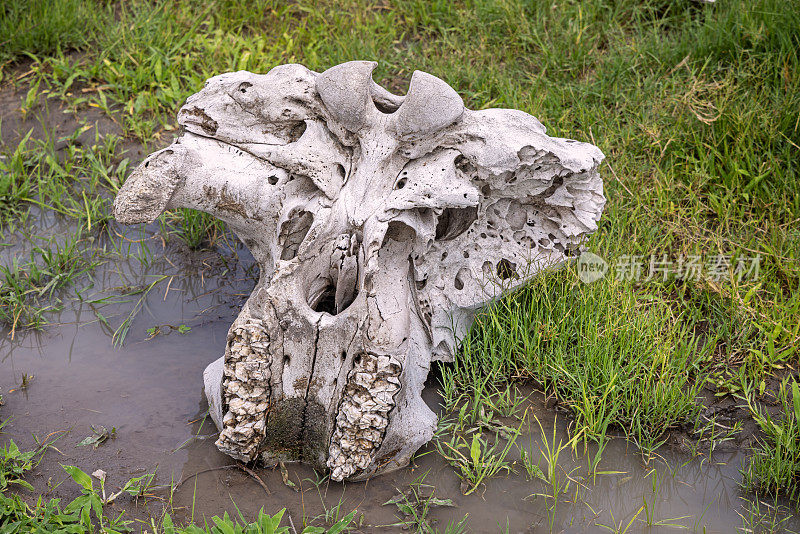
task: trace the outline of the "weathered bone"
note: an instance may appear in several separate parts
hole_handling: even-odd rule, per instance
[[[203,210],[225,221],[251,251],[261,269],[260,279],[229,332],[225,355],[207,367],[204,377],[211,416],[221,431],[217,446],[240,460],[295,460],[330,469],[333,480],[360,479],[406,465],[414,452],[432,437],[437,418],[420,398],[432,359],[450,361],[477,308],[549,266],[565,261],[595,229],[605,202],[597,169],[604,155],[591,144],[548,137],[540,121],[521,111],[497,109],[469,111],[452,87],[428,73],[414,72],[407,96],[395,96],[372,81],[373,62],[349,62],[318,74],[298,65],[277,66],[264,76],[241,71],[211,78],[203,90],[189,98],[177,117],[186,132],[169,147],[149,156],[130,176],[115,200],[116,219],[126,224],[152,221],[167,208],[186,207]]]

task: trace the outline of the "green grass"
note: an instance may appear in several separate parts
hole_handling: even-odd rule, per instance
[[[59,290],[73,283],[76,278],[91,270],[98,264],[93,250],[87,250],[87,244],[82,240],[80,230],[76,236],[68,236],[65,242],[59,243],[53,239],[41,246],[34,247],[27,261],[20,262],[15,256],[10,265],[0,265],[0,321],[10,324],[12,339],[17,328],[39,328],[45,324],[44,314],[48,311],[59,308],[60,303],[58,296]]]
[[[177,107],[211,75],[240,68],[262,73],[281,63],[298,62],[318,71],[354,58],[379,60],[376,80],[395,92],[404,92],[413,69],[425,70],[451,83],[471,108],[506,107],[522,109],[540,118],[552,134],[596,143],[608,157],[602,170],[608,202],[600,228],[588,246],[612,264],[630,255],[760,257],[760,277],[740,279],[731,271],[719,279],[620,281],[610,277],[590,285],[581,284],[570,269],[544,276],[481,313],[453,367],[445,369],[443,388],[487,399],[516,379],[533,380],[573,412],[572,435],[602,443],[610,433],[622,433],[647,451],[656,448],[669,430],[696,420],[699,388],[708,387],[721,396],[746,390],[759,397],[773,373],[796,367],[800,328],[800,23],[797,0],[723,1],[710,6],[686,0],[494,1],[401,0],[385,4],[355,0],[315,2],[141,1],[96,5],[86,0],[66,3],[50,17],[36,17],[36,9],[5,9],[0,28],[37,26],[36,31],[16,32],[1,47],[3,79],[10,79],[19,60],[32,72],[25,80],[35,92],[22,105],[35,111],[36,95],[44,94],[78,113],[90,105],[109,113],[126,135],[153,147],[174,135]],[[100,191],[114,192],[128,169],[111,162],[105,140],[98,139],[99,153],[84,149],[65,160],[55,157],[52,139],[30,139],[0,162],[0,215],[7,224],[19,224],[32,204],[96,225],[107,223],[108,205]],[[189,246],[198,247],[220,230],[214,222],[193,213],[182,213],[172,225]],[[85,168],[93,195],[83,198],[71,177]],[[69,28],[89,10],[81,36]],[[753,477],[770,481],[769,470],[754,470]],[[766,439],[764,451],[774,451],[778,443]]]
[[[763,494],[774,496],[786,494],[795,502],[800,496],[800,389],[795,379],[784,379],[780,384],[777,397],[780,415],[776,417],[772,415],[764,408],[760,408],[753,402],[753,391],[745,391],[745,399],[757,424],[763,432],[763,436],[756,446],[754,453],[743,472],[744,476],[744,485],[747,489]]]
[[[32,205],[44,210],[53,211],[67,218],[73,219],[89,230],[102,228],[111,218],[111,194],[118,189],[129,171],[129,160],[125,158],[115,161],[121,139],[115,135],[102,136],[95,130],[94,143],[86,148],[77,138],[93,126],[86,124],[67,136],[56,140],[48,131],[44,139],[31,138],[32,130],[27,133],[13,150],[6,147],[0,163],[0,221],[13,227],[15,219],[25,214]],[[56,150],[56,144],[63,146],[63,150]]]
[[[59,499],[44,500],[41,496],[33,505],[16,494],[7,495],[0,491],[0,520],[5,532],[61,533],[66,532],[115,534],[134,531],[137,526],[143,531],[147,530],[160,534],[289,534],[289,526],[281,526],[285,509],[280,510],[273,517],[260,510],[254,521],[249,521],[241,515],[237,518],[231,518],[227,512],[222,517],[213,516],[210,523],[175,525],[170,515],[165,513],[159,521],[152,519],[150,524],[139,524],[124,517],[124,512],[109,518],[106,506],[110,501],[106,496],[102,480],[100,488],[96,487],[92,476],[73,466],[62,466],[81,488],[82,495],[62,507]],[[328,528],[308,526],[302,530],[302,534],[337,534],[346,531],[356,512],[352,512]],[[118,492],[138,497],[143,488],[141,479],[151,475],[132,479]]]
[[[81,495],[63,507],[59,498],[47,500],[40,497],[33,502],[17,493],[7,491],[13,486],[33,490],[33,486],[24,480],[25,475],[35,469],[47,449],[52,447],[52,443],[45,443],[35,450],[22,452],[12,440],[0,450],[0,526],[2,532],[15,533],[31,532],[44,533],[92,533],[96,531],[106,534],[114,534],[134,531],[138,525],[140,531],[150,530],[154,533],[177,534],[288,534],[289,526],[281,526],[285,508],[271,516],[260,510],[254,521],[248,521],[240,512],[238,518],[231,518],[226,511],[223,517],[213,516],[210,523],[200,525],[190,522],[184,525],[175,525],[166,510],[158,520],[151,518],[150,523],[126,519],[124,511],[115,516],[109,516],[108,506],[124,495],[134,498],[142,498],[151,491],[154,474],[148,474],[130,479],[116,492],[105,486],[105,472],[97,471],[91,475],[74,466],[62,465],[63,469],[81,489]],[[308,525],[302,530],[302,534],[337,534],[348,530],[356,515],[354,511],[330,522],[329,528]]]
[[[186,208],[182,208],[169,214],[169,223],[173,230],[170,230],[174,233],[191,249],[200,249],[205,245],[211,243],[215,243],[225,231],[224,223],[212,216],[206,213]]]
[[[94,32],[99,30],[103,23],[108,21],[109,12],[106,8],[80,0],[39,0],[34,2],[4,2],[0,15],[0,65],[5,65],[17,58],[30,54],[51,54],[60,49],[65,49],[87,45]]]
[[[604,441],[610,429],[623,431],[643,448],[654,449],[666,431],[693,417],[698,409],[694,399],[703,382],[695,379],[708,358],[709,342],[702,348],[691,334],[691,322],[672,309],[670,303],[653,299],[651,295],[617,281],[600,282],[587,286],[581,285],[569,271],[542,275],[530,284],[479,314],[470,335],[462,344],[462,353],[452,368],[443,371],[443,381],[452,381],[455,389],[470,391],[502,385],[509,379],[531,378],[553,394],[575,414],[574,432],[585,440]]]

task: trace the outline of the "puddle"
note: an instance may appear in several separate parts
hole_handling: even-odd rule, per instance
[[[297,493],[283,484],[279,470],[255,469],[271,494],[241,469],[217,469],[234,463],[216,450],[214,425],[202,417],[207,407],[202,392],[202,370],[223,352],[227,330],[255,281],[252,257],[241,247],[225,251],[226,264],[217,253],[190,253],[163,247],[153,230],[147,233],[128,232],[128,243],[149,248],[151,261],[109,262],[75,284],[84,300],[75,299],[75,290],[63,294],[64,310],[49,317],[53,324],[41,332],[18,332],[12,342],[7,328],[0,333],[0,381],[6,402],[1,413],[10,420],[0,441],[12,438],[24,448],[35,447],[34,438],[59,437],[38,468],[28,478],[39,493],[68,500],[77,496],[77,489],[58,464],[76,465],[85,471],[106,470],[109,486],[121,485],[130,477],[156,471],[158,484],[182,483],[172,496],[177,518],[198,520],[238,508],[250,519],[262,508],[272,513],[286,506],[298,530],[303,522],[339,507],[343,515],[356,507],[363,515],[362,531],[375,531],[398,521],[396,507],[382,505],[422,475],[437,497],[453,499],[456,508],[433,508],[428,517],[441,529],[467,515],[470,532],[549,532],[551,519],[556,532],[590,532],[615,524],[623,530],[638,512],[629,532],[657,532],[679,529],[728,533],[742,526],[743,503],[738,486],[743,453],[720,453],[708,458],[665,452],[646,466],[636,448],[620,439],[610,442],[596,471],[614,473],[589,476],[587,455],[574,459],[568,449],[562,453],[557,473],[565,481],[568,473],[574,480],[551,513],[552,498],[534,495],[548,492],[545,482],[527,479],[516,449],[512,449],[516,474],[492,479],[474,495],[462,496],[459,478],[430,445],[421,452],[412,466],[364,483],[315,483],[320,477],[304,466],[289,466],[290,477],[300,489]],[[118,326],[141,295],[119,299],[117,287],[145,286],[158,277],[166,277],[148,293],[121,349],[114,348],[110,329],[97,319],[99,313],[114,327]],[[556,423],[558,440],[566,440],[566,417],[546,408],[543,398],[533,394],[528,412],[537,416],[548,435]],[[141,519],[159,512],[161,500],[153,496],[146,505],[122,499],[111,508]],[[116,437],[95,449],[75,445],[92,434],[91,425],[116,429]],[[517,442],[540,458],[541,432],[535,422]],[[148,327],[184,324],[192,328],[186,335],[173,331],[148,339]],[[435,384],[430,383],[426,394],[429,404],[436,404]],[[24,375],[33,377],[26,388],[7,393],[21,383]],[[155,494],[166,499],[166,490]]]

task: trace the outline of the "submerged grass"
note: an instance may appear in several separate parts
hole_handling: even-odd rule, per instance
[[[184,525],[174,524],[170,514],[165,511],[158,520],[152,518],[149,524],[142,521],[138,522],[126,518],[124,511],[114,516],[109,506],[123,495],[135,499],[143,498],[152,493],[155,474],[151,473],[129,479],[117,492],[106,486],[106,473],[101,470],[89,474],[74,466],[62,465],[63,469],[80,488],[80,495],[64,506],[58,498],[47,500],[40,496],[33,504],[19,494],[8,491],[14,486],[33,490],[33,486],[24,479],[37,466],[48,449],[53,448],[52,441],[43,443],[33,451],[21,451],[14,441],[10,441],[0,449],[0,531],[11,533],[35,532],[40,533],[91,533],[96,531],[108,534],[131,532],[138,526],[140,531],[168,534],[218,534],[223,533],[264,534],[288,534],[290,526],[281,526],[285,508],[271,516],[260,510],[253,521],[249,521],[239,512],[238,517],[232,518],[226,512],[222,517],[214,516],[202,526],[190,522]],[[338,534],[348,530],[355,517],[355,510],[332,521],[328,527],[306,526],[301,534]],[[0,425],[0,432],[5,424],[4,420]]]
[[[91,270],[98,264],[94,253],[82,239],[81,232],[73,236],[67,236],[66,241],[62,243],[52,239],[43,246],[34,247],[26,261],[20,262],[17,256],[13,258],[10,265],[0,265],[0,321],[8,323],[11,327],[12,339],[17,328],[41,328],[45,323],[44,313],[59,307],[57,295],[59,290],[71,284],[78,277]]]
[[[102,228],[111,218],[109,193],[115,192],[120,186],[129,171],[129,159],[114,160],[121,140],[117,135],[102,135],[95,129],[93,143],[86,147],[77,139],[93,125],[84,125],[69,135],[56,139],[47,129],[44,140],[31,137],[32,130],[27,133],[13,150],[6,150],[0,161],[0,222],[4,223],[0,235],[15,229],[14,222],[32,206],[73,219],[89,230]]]
[[[787,378],[782,381],[778,390],[777,400],[780,411],[779,415],[771,415],[767,409],[758,407],[753,400],[753,392],[745,390],[744,398],[753,416],[763,433],[763,437],[756,446],[754,453],[743,472],[744,478],[744,485],[747,489],[763,494],[775,496],[785,494],[795,501],[800,497],[800,388],[795,378]]]
[[[111,534],[130,532],[137,526],[143,531],[167,534],[215,534],[226,533],[259,534],[289,534],[289,526],[281,526],[285,509],[280,510],[273,517],[260,510],[255,520],[249,521],[240,514],[232,519],[226,511],[222,517],[216,516],[201,526],[194,524],[176,525],[169,514],[165,513],[159,521],[137,525],[135,521],[127,519],[122,512],[115,516],[109,514],[108,505],[124,493],[136,499],[143,496],[150,486],[154,475],[150,474],[128,480],[119,491],[107,497],[105,483],[105,473],[98,471],[91,475],[74,466],[62,465],[65,471],[81,489],[81,495],[63,507],[58,498],[47,500],[40,497],[33,505],[16,494],[7,494],[5,482],[31,486],[20,478],[21,474],[33,468],[33,462],[40,451],[21,453],[11,440],[10,446],[0,450],[0,509],[0,524],[5,532],[62,533],[66,532],[85,533],[99,532]],[[355,515],[355,510],[337,521],[329,528],[309,526],[302,530],[302,534],[338,534],[347,530]],[[95,477],[100,484],[95,484]]]
[[[317,71],[351,59],[378,59],[376,80],[395,92],[404,92],[413,69],[425,70],[451,83],[471,108],[512,107],[537,115],[553,134],[596,143],[609,158],[603,169],[608,203],[599,229],[588,246],[613,267],[607,278],[589,285],[578,282],[571,268],[545,275],[481,312],[452,368],[444,368],[443,391],[465,390],[481,400],[491,399],[516,379],[533,379],[573,413],[572,432],[576,440],[604,442],[610,433],[622,432],[648,452],[659,445],[666,431],[697,420],[701,387],[721,396],[749,390],[757,400],[774,372],[796,367],[800,330],[800,26],[797,0],[720,1],[712,6],[686,0],[643,0],[567,2],[400,0],[384,4],[359,0],[252,4],[237,0],[135,1],[111,4],[72,0],[57,9],[54,2],[23,2],[0,15],[0,74],[10,80],[16,62],[26,61],[28,93],[22,108],[29,109],[43,91],[78,114],[89,105],[105,111],[127,135],[147,144],[166,142],[173,133],[176,108],[210,76],[239,68],[263,73],[279,63],[300,62]],[[76,218],[87,226],[108,223],[108,204],[100,191],[114,191],[127,173],[126,165],[110,163],[113,139],[97,139],[98,151],[82,149],[65,160],[54,153],[54,139],[27,139],[0,160],[0,216],[4,232],[22,221],[30,204]],[[697,255],[704,265],[721,256],[732,262],[712,274],[680,278],[647,276],[651,259],[675,261]],[[187,211],[174,220],[178,235],[191,247],[199,246],[220,229],[207,217]],[[787,479],[772,483],[771,468],[752,468],[752,477],[778,490],[791,488]],[[633,261],[643,266],[643,277],[617,278],[616,266]],[[741,277],[736,265],[756,259],[758,270]],[[779,441],[764,440],[764,456],[774,455]],[[90,183],[78,187],[73,178],[85,169]],[[83,20],[82,32],[73,32],[75,20]]]

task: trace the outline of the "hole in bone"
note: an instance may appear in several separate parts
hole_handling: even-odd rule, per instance
[[[563,177],[557,175],[548,189],[543,192],[538,196],[542,198],[548,198],[554,194],[556,190],[560,188],[563,184]]]
[[[346,172],[344,166],[340,164],[337,164],[336,167],[337,172],[341,180],[344,181],[346,174]]]
[[[407,182],[407,179],[404,177],[397,181],[395,188],[396,190],[403,189],[405,186]]]
[[[340,356],[342,361],[346,360],[347,354],[347,352],[346,351],[342,351]]]
[[[358,290],[357,286],[353,288],[351,292],[343,297],[337,308],[337,286],[336,282],[328,278],[319,277],[313,282],[309,288],[308,303],[312,310],[322,313],[327,313],[331,315],[336,315],[349,307],[358,295]],[[346,353],[342,352],[342,358],[346,358]]]
[[[455,239],[469,229],[470,226],[474,223],[477,218],[477,206],[463,208],[445,208],[442,213],[438,218],[435,234],[435,239],[439,241],[447,241]]]
[[[477,174],[477,168],[469,160],[469,159],[462,155],[458,155],[454,160],[454,164],[457,169],[469,177],[475,177]]]
[[[290,128],[289,133],[289,143],[295,142],[302,136],[306,129],[306,125],[304,121],[298,121],[295,125]]]
[[[469,269],[466,267],[462,267],[458,272],[454,280],[454,286],[456,290],[462,290],[465,284],[464,280],[469,277]]]
[[[243,82],[238,86],[238,91],[242,93],[246,93],[248,88],[249,88],[253,85],[252,84],[248,82]]]
[[[308,303],[314,311],[327,313],[331,315],[336,315],[337,313],[335,302],[336,288],[332,282],[330,282],[324,286],[322,291],[313,298],[315,299]]]
[[[421,280],[417,280],[416,283],[415,281],[416,289],[420,291],[424,289],[427,283],[427,277]]]
[[[388,225],[383,241],[382,246],[386,244],[389,239],[399,242],[406,242],[413,241],[416,236],[415,230],[406,224],[399,221],[391,221]]]
[[[505,280],[513,277],[518,278],[516,271],[516,263],[510,262],[508,259],[504,258],[498,262],[497,267],[497,275],[501,280]]]
[[[356,355],[353,361],[353,362],[356,366],[361,364],[362,359],[362,355],[360,353]]]
[[[524,207],[519,202],[513,201],[509,204],[507,215],[505,217],[512,230],[521,230],[527,221],[527,213]]]
[[[387,99],[379,98],[375,98],[378,95],[372,94],[372,100],[375,106],[381,113],[388,114],[392,114],[399,109],[399,103],[395,103]]]
[[[275,185],[278,183],[279,179],[277,176],[273,175],[271,176],[269,176],[267,180],[270,185]]]
[[[291,360],[290,356],[287,354],[288,355],[284,355],[283,362],[283,363],[285,366],[290,364]]]
[[[363,286],[365,291],[368,295],[372,295],[373,289],[373,281],[371,273],[367,273],[364,277],[364,281]]]
[[[290,260],[296,257],[301,244],[308,232],[313,222],[313,216],[310,212],[302,211],[297,214],[289,218],[281,227],[279,238],[279,244],[282,248],[281,256],[281,260]]]

